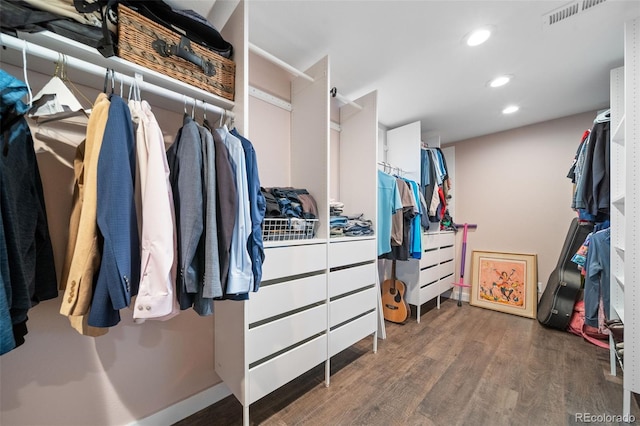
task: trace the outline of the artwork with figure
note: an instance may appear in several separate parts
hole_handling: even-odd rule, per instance
[[[537,260],[535,254],[523,254],[480,251],[472,251],[472,278],[470,304],[476,306],[531,318],[535,317],[537,305]]]

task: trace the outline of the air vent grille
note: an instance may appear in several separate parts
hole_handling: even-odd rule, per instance
[[[594,7],[607,1],[608,0],[575,0],[542,16],[544,27],[549,27],[559,23],[567,19],[589,10]]]

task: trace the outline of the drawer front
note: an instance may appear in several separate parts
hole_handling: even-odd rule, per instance
[[[439,246],[441,247],[450,246],[454,245],[455,241],[455,234],[452,232],[444,232],[439,234]]]
[[[369,240],[346,241],[332,242],[329,245],[329,266],[330,268],[348,265],[363,262],[374,260],[377,258],[377,248],[375,239]]]
[[[423,250],[427,249],[431,249],[439,247],[439,234],[435,233],[423,233],[422,236],[422,246]]]
[[[420,273],[420,287],[426,285],[438,280],[440,277],[440,270],[438,265],[421,270]]]
[[[454,266],[455,266],[453,261],[448,261],[450,262],[441,263],[439,266],[439,278],[443,278],[453,274],[454,272]]]
[[[255,362],[295,344],[296,343],[326,330],[327,326],[327,312],[326,305],[324,304],[265,324],[249,329],[248,332],[247,351],[249,364]]]
[[[329,337],[329,357],[333,356],[357,342],[363,338],[374,333],[377,329],[377,320],[375,311],[368,314],[352,322],[331,331]]]
[[[439,257],[439,251],[436,249],[429,250],[423,251],[420,261],[420,268],[422,269],[434,265],[438,264],[440,260]]]
[[[377,303],[375,286],[372,288],[344,297],[334,301],[330,302],[330,327],[333,327],[346,321],[362,313],[376,308]]]
[[[450,247],[445,247],[440,249],[439,252],[439,262],[441,263],[448,260],[452,260],[454,258],[454,254],[455,250],[454,246],[448,246]]]
[[[358,289],[375,283],[376,265],[372,263],[355,267],[343,269],[329,273],[329,296],[330,298],[353,291]]]
[[[249,370],[249,404],[253,403],[266,395],[304,373],[327,359],[327,335],[325,334],[253,368]]]
[[[326,300],[326,273],[285,282],[261,286],[258,292],[251,293],[249,301],[249,322],[252,323],[284,313],[302,307],[318,302]]]
[[[305,245],[282,247],[265,248],[265,259],[263,265],[263,270],[262,281],[266,281],[294,275],[303,274],[326,269],[326,244],[313,244],[311,245]]]

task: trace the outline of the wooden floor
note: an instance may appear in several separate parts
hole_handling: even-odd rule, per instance
[[[409,322],[403,325],[386,323],[387,339],[379,341],[377,354],[372,352],[372,338],[367,338],[332,358],[330,388],[324,386],[324,363],[251,405],[250,424],[272,425],[569,425],[581,423],[576,417],[577,413],[620,416],[622,411],[622,392],[621,377],[610,376],[608,351],[588,343],[578,336],[544,327],[534,320],[469,306],[458,307],[454,300],[444,299],[440,311],[430,304],[424,306],[420,325],[415,322],[415,312]],[[179,426],[242,425],[242,405],[231,396],[175,424]],[[632,414],[640,419],[637,401],[632,397]],[[625,424],[614,422],[597,422],[591,424]]]

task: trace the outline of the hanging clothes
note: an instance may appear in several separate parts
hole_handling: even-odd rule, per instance
[[[405,261],[410,258],[411,242],[411,224],[415,216],[416,201],[409,183],[402,178],[396,177],[397,187],[399,191],[402,202],[402,210],[397,211],[393,214],[392,223],[391,251],[381,256],[383,258],[393,260],[401,260]]]
[[[162,132],[148,102],[131,100],[128,105],[136,128],[136,163],[138,171],[135,188],[140,197],[137,207],[139,222],[141,253],[140,284],[133,311],[133,317],[136,322],[143,322],[148,319],[166,320],[178,314],[179,308],[175,292],[175,284],[177,264],[177,243],[173,197],[169,178],[170,172],[165,152]]]
[[[245,155],[240,140],[229,132],[228,127],[224,126],[215,130],[227,148],[234,173],[236,190],[238,197],[238,205],[236,211],[236,221],[233,230],[233,237],[231,244],[228,280],[225,295],[245,295],[254,288],[252,262],[247,249],[247,244],[252,229]]]
[[[59,313],[68,317],[72,327],[82,335],[97,336],[107,333],[108,329],[89,326],[88,319],[93,293],[93,286],[101,260],[100,247],[98,246],[99,234],[97,223],[97,176],[98,160],[108,117],[110,102],[106,93],[100,93],[93,105],[91,115],[88,122],[85,141],[77,147],[74,162],[74,174],[75,172],[73,203],[69,226],[69,237],[63,269],[60,289],[65,291]]]
[[[170,177],[175,205],[175,212],[178,242],[178,268],[176,288],[180,309],[184,310],[192,307],[202,275],[204,257],[201,239],[204,230],[203,211],[203,160],[199,129],[197,125],[191,117],[185,115],[183,125],[178,132],[174,142],[167,151],[167,155],[170,172]]]
[[[103,239],[102,258],[89,314],[89,325],[97,327],[111,327],[120,322],[120,310],[130,306],[132,296],[137,295],[140,277],[140,248],[134,192],[136,164],[135,139],[130,111],[125,101],[119,95],[111,94],[109,112],[97,166],[97,224]]]
[[[5,353],[24,343],[27,330],[28,311],[41,301],[56,298],[58,293],[52,246],[49,234],[41,179],[36,158],[32,136],[24,116],[28,108],[20,99],[29,92],[26,84],[0,69],[0,86],[1,92],[0,117],[2,153],[0,163],[0,211],[2,227],[0,238],[0,269],[2,289],[6,303],[0,297],[0,319],[2,327],[0,354]],[[8,334],[7,330],[11,330],[13,335]],[[8,316],[5,308],[9,308]]]
[[[378,244],[377,251],[379,257],[391,251],[392,217],[397,211],[403,209],[402,200],[398,188],[397,181],[394,177],[382,171],[378,170],[378,192],[377,237]]]
[[[585,266],[586,272],[584,286],[585,324],[595,328],[599,327],[598,320],[599,316],[600,298],[604,309],[604,317],[609,320],[610,316],[610,227],[593,233],[589,242]]]
[[[578,187],[575,206],[576,209],[584,209],[591,215],[596,216],[596,221],[607,219],[609,214],[610,194],[610,118],[607,111],[597,116],[592,127],[586,147],[584,162],[584,167]]]
[[[247,139],[240,135],[236,128],[231,130],[231,134],[237,137],[240,141],[244,150],[248,184],[251,222],[251,232],[248,242],[248,249],[252,263],[253,278],[254,282],[252,291],[258,291],[260,285],[262,274],[262,265],[264,261],[264,251],[262,231],[262,225],[266,212],[266,203],[265,198],[261,191],[261,187],[258,170],[258,165],[255,150],[251,142]]]
[[[236,212],[238,208],[238,199],[233,168],[228,150],[224,143],[220,134],[209,126],[208,128],[212,133],[214,139],[215,159],[216,181],[216,217],[218,233],[218,251],[221,283],[223,296],[227,287],[231,253],[231,247],[236,220]],[[205,119],[204,125],[208,127],[208,123]]]

